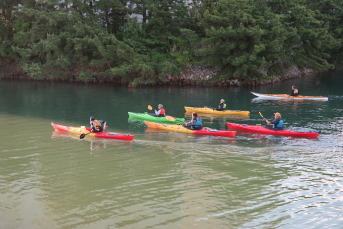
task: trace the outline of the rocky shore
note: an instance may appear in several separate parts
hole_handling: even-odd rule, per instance
[[[13,63],[0,63],[0,79],[19,80],[51,81],[58,82],[87,83],[96,83],[117,84],[126,85],[129,87],[152,86],[192,86],[215,87],[238,87],[253,86],[277,83],[288,79],[297,78],[311,74],[313,74],[313,71],[308,69],[304,70],[294,67],[287,70],[285,75],[276,75],[267,80],[257,80],[249,81],[239,78],[217,79],[215,77],[218,72],[214,70],[204,69],[200,67],[189,67],[182,70],[180,76],[168,76],[161,80],[160,79],[147,81],[143,80],[135,82],[124,82],[117,78],[108,78],[96,77],[87,81],[82,81],[76,77],[64,78],[54,78],[32,79],[24,72],[18,70],[17,64],[12,62]]]

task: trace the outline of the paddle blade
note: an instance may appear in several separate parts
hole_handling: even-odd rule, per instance
[[[152,106],[150,105],[148,105],[147,109],[148,107],[148,110],[153,110]]]
[[[170,116],[166,116],[166,119],[169,121],[176,121],[176,119],[174,117]]]
[[[259,114],[264,120],[263,114],[262,116],[261,112],[259,112]]]
[[[80,137],[80,139],[82,139],[87,135],[85,134],[81,134]]]

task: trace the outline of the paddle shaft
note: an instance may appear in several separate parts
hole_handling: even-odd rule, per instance
[[[261,113],[260,111],[259,114],[265,121],[267,119],[265,118],[264,117]]]

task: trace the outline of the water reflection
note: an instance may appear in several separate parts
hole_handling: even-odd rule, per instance
[[[4,83],[0,81],[0,118],[12,128],[0,131],[0,185],[2,211],[0,215],[0,227],[9,228],[196,228],[300,228],[339,228],[343,222],[342,216],[343,121],[342,76],[326,76],[319,79],[303,78],[281,84],[260,86],[260,90],[286,91],[290,84],[295,84],[310,94],[332,94],[337,96],[327,102],[307,101],[285,101],[265,100],[251,103],[252,96],[246,88],[141,88],[129,89],[120,87],[106,86],[40,84],[34,82]],[[184,116],[184,104],[199,106],[217,103],[219,98],[230,98],[230,106],[251,111],[251,117],[244,119],[233,117],[201,117],[208,127],[227,130],[226,122],[232,120],[250,124],[262,122],[257,112],[261,112],[269,119],[275,111],[281,112],[290,128],[309,128],[323,131],[318,139],[311,139],[238,133],[235,138],[190,135],[147,128],[143,123],[127,121],[127,110],[142,110],[146,105],[162,103],[177,116]],[[87,122],[88,112],[103,118],[119,132],[128,132],[136,135],[134,142],[87,138],[80,141],[79,136],[63,133],[51,134],[51,121],[56,120],[72,124]]]

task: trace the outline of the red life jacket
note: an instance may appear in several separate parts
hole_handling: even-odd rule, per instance
[[[165,109],[161,108],[160,111],[160,115],[165,115]]]

